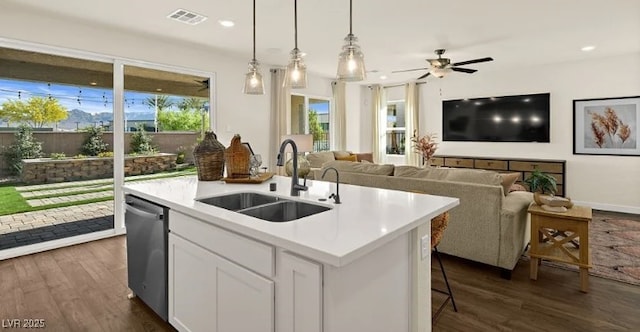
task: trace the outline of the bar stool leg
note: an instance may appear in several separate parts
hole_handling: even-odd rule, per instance
[[[447,294],[450,298],[455,312],[458,312],[452,292],[443,266],[440,255],[437,249],[437,246],[435,246],[434,249],[438,261],[444,278],[448,293]]]

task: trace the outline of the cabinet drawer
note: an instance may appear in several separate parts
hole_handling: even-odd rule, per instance
[[[446,158],[445,161],[445,166],[450,167],[474,168],[474,160],[472,159],[452,158]]]
[[[537,169],[543,172],[554,173],[563,173],[563,165],[560,163],[538,162],[532,161],[509,161],[510,170],[523,171],[533,171]]]
[[[184,238],[189,240],[200,246],[251,270],[268,277],[274,276],[274,261],[275,249],[271,246],[220,228],[200,220],[172,210],[170,210],[169,221],[169,228],[170,232],[177,234]]]
[[[508,162],[505,160],[488,160],[478,159],[476,160],[475,161],[475,168],[479,169],[496,170],[508,170]]]
[[[563,184],[563,176],[562,174],[546,173],[551,176],[555,179],[557,184]],[[532,173],[530,172],[525,172],[525,179],[531,176]]]
[[[440,157],[435,157],[431,159],[430,165],[433,166],[444,166],[444,158]]]

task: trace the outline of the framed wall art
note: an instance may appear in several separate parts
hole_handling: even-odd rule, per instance
[[[640,156],[640,96],[628,97],[592,99],[573,100],[574,142],[573,154],[632,156]]]

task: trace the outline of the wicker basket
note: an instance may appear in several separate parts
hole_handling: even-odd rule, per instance
[[[225,160],[227,171],[227,178],[246,178],[250,177],[249,166],[249,162],[251,153],[248,147],[242,144],[240,135],[236,134],[233,138],[229,147],[225,151]]]
[[[211,131],[207,131],[204,138],[196,147],[193,152],[195,160],[195,164],[197,169],[198,179],[201,181],[213,181],[222,179],[224,170],[225,158],[225,147],[217,140],[217,136]]]

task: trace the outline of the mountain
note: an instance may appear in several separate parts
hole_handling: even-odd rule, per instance
[[[68,119],[59,122],[58,127],[59,129],[68,130],[75,130],[78,128],[83,128],[88,126],[101,125],[108,125],[113,119],[113,112],[104,112],[92,114],[79,109],[73,109],[68,112]],[[125,112],[125,118],[128,120],[154,120],[154,111],[149,112]]]

